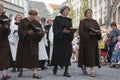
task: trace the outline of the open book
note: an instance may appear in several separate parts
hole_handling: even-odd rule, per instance
[[[72,27],[70,28],[73,33],[74,33],[78,30],[76,29]]]
[[[93,28],[89,28],[88,32],[89,31],[96,33],[99,33],[100,31],[101,30],[97,30]]]
[[[29,28],[33,30],[35,32],[39,31],[43,31],[42,28],[36,26],[31,23],[29,24]]]
[[[62,29],[66,28],[74,33],[78,30],[72,27],[69,27],[66,25],[61,26],[64,28]]]
[[[6,22],[10,22],[11,21],[8,17],[7,19],[0,19],[0,24],[5,24]]]

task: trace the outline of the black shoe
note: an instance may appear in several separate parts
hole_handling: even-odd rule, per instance
[[[61,65],[59,65],[61,69],[65,68]]]
[[[57,72],[57,67],[54,67],[53,70],[53,71],[54,76]]]
[[[41,70],[43,70],[47,69],[47,67],[42,67]]]
[[[14,68],[10,71],[14,73],[15,71],[16,73],[16,69]]]
[[[64,72],[63,76],[66,77],[71,77],[71,76],[68,72]]]

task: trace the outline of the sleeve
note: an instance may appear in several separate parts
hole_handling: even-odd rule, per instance
[[[118,42],[115,46],[114,50],[117,50],[119,45],[118,46]]]
[[[70,39],[72,42],[74,34],[74,33],[75,32],[71,31],[70,35]],[[70,27],[74,27],[72,25],[72,19],[70,19]]]
[[[8,37],[11,31],[10,30],[10,21],[6,21],[8,22],[5,22],[3,26],[4,26],[3,32],[5,34],[3,35],[5,38]],[[5,14],[4,17],[5,19],[9,19]],[[6,30],[5,26],[8,25],[8,28]]]
[[[44,36],[44,33],[43,30],[41,35],[37,34],[36,36],[37,38],[37,40],[39,43]],[[39,27],[42,28],[42,31],[43,29],[40,23],[39,22]]]
[[[53,22],[53,30],[55,38],[62,39],[63,34],[64,34],[62,29],[60,27],[59,29],[58,22],[58,18],[57,16]]]
[[[15,43],[15,41],[16,41],[13,33],[14,31],[14,24],[11,24],[10,27],[11,32],[10,33],[8,37],[9,39],[10,44],[11,43]]]
[[[102,38],[101,33],[96,35],[98,40],[101,40]],[[100,30],[100,29],[99,25],[96,20],[97,27],[98,25],[98,30]]]
[[[88,39],[89,38],[89,34],[88,33],[85,29],[85,27],[83,23],[83,21],[80,21],[78,32],[80,37],[81,37],[81,41],[84,41]]]
[[[25,40],[23,39],[27,38],[28,34],[28,32],[29,31],[25,30],[25,26],[24,21],[23,19],[20,23],[18,28],[18,32],[19,38]]]
[[[52,25],[49,31],[49,39],[51,44],[53,44],[53,37],[54,39],[53,35],[54,37],[53,31],[53,27]]]

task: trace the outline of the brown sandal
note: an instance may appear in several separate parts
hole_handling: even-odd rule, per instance
[[[12,77],[7,74],[2,76],[2,80],[6,80]]]
[[[82,71],[83,75],[88,75],[87,71],[85,71],[87,70],[82,68]]]
[[[96,77],[96,76],[95,72],[91,72],[90,75],[92,77]]]
[[[39,79],[43,78],[41,76],[37,74],[33,74],[33,78]]]
[[[23,75],[23,70],[20,70],[19,75],[18,73],[18,77],[22,77]]]

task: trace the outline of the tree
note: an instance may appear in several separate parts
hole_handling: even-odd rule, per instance
[[[84,11],[89,8],[89,4],[88,0],[81,0],[81,4],[82,4],[80,8],[80,20],[85,18],[84,15]]]

